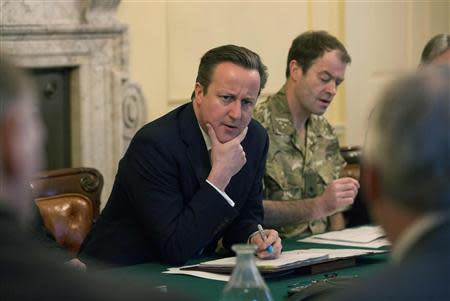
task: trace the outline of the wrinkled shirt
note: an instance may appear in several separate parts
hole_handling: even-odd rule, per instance
[[[340,153],[340,149],[337,137],[332,127],[323,116],[311,115],[306,124],[307,144],[305,148],[305,141],[300,141],[294,126],[288,105],[284,87],[279,91],[257,106],[253,115],[267,130],[270,142],[266,164],[266,171],[263,179],[264,185],[264,199],[278,201],[296,200],[315,197],[323,193],[328,184],[339,177],[340,172],[346,164]],[[304,233],[309,230],[313,234],[325,232],[328,224],[327,218],[278,228],[281,235],[285,237],[293,237]]]

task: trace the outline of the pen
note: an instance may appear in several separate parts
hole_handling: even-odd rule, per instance
[[[261,237],[264,242],[267,240],[267,237],[264,232],[263,227],[259,224],[256,226],[258,227],[258,231]],[[273,253],[273,249],[272,245],[269,245],[266,249],[267,252],[269,253]]]

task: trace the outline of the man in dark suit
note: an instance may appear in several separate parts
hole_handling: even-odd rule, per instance
[[[373,111],[367,135],[363,163],[362,181],[368,204],[374,219],[382,225],[393,245],[391,264],[378,275],[365,281],[355,288],[336,298],[338,300],[450,300],[450,103],[450,65],[423,68],[419,73],[401,79],[393,84],[385,93]]]
[[[31,239],[28,225],[32,203],[29,194],[29,179],[42,166],[43,136],[43,129],[34,107],[34,97],[31,91],[30,82],[13,66],[9,63],[4,54],[0,53],[0,268],[0,300],[7,300],[119,300],[185,300],[191,297],[171,292],[163,293],[151,288],[161,284],[148,279],[129,278],[124,276],[119,279],[109,277],[105,275],[86,274],[57,263],[63,260],[55,260],[56,253],[40,247],[38,243]]]
[[[110,198],[98,221],[81,248],[82,259],[87,261],[91,258],[108,265],[129,265],[149,261],[159,261],[174,265],[181,265],[192,257],[213,252],[220,238],[223,246],[228,249],[234,244],[251,242],[258,246],[257,255],[262,258],[277,257],[281,251],[281,241],[276,230],[266,230],[266,240],[257,234],[257,225],[263,221],[262,192],[262,181],[268,145],[268,139],[265,130],[251,118],[254,107],[267,78],[266,68],[257,54],[243,47],[227,45],[209,50],[201,60],[191,102],[180,107],[143,127],[135,136],[121,161]],[[273,252],[269,253],[266,248],[273,245]]]

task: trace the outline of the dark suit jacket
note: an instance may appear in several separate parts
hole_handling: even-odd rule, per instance
[[[435,301],[450,300],[450,221],[434,229],[421,238],[408,253],[399,264],[392,264],[386,269],[374,277],[370,276],[352,290],[347,291],[342,295],[329,298],[331,300],[354,301],[358,300],[373,301],[399,301],[406,300]]]
[[[151,261],[160,261],[179,266],[200,253],[211,252],[216,248],[217,241],[222,237],[224,246],[229,248],[232,244],[246,242],[250,234],[257,230],[257,224],[263,221],[262,192],[262,179],[269,140],[265,131],[254,119],[250,122],[246,138],[241,143],[246,153],[247,163],[231,180],[225,191],[236,204],[233,209],[226,201],[212,186],[205,182],[211,168],[209,156],[191,103],[183,105],[164,116],[148,124],[138,131],[121,161],[110,198],[97,223],[82,245],[81,252],[82,259],[92,258],[103,263],[115,265],[128,265]]]
[[[151,288],[162,284],[149,279],[131,278],[123,276],[118,279],[105,274],[88,273],[75,271],[68,267],[61,264],[62,260],[54,258],[59,255],[51,250],[41,248],[37,242],[30,239],[29,232],[22,230],[13,215],[4,208],[0,208],[0,300],[16,300],[24,301],[29,300],[81,300],[85,301],[94,300],[106,300],[110,301],[129,300],[186,300],[186,294],[176,294],[172,287],[168,293],[162,293]],[[195,300],[189,297],[190,300]]]

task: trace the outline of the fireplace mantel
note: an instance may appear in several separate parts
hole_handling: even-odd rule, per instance
[[[103,206],[111,190],[118,163],[135,132],[144,124],[147,117],[144,97],[139,86],[130,80],[128,70],[129,66],[128,55],[127,27],[117,21],[115,16],[120,0],[76,0],[58,1],[14,0],[1,0],[0,5],[0,47],[1,51],[12,55],[17,64],[27,68],[47,68],[66,67],[72,69],[70,79],[72,166],[96,167],[105,177],[105,184],[102,199]]]

